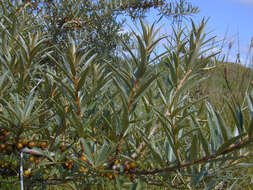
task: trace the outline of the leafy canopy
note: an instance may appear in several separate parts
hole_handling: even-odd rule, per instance
[[[199,84],[208,79],[206,73],[215,67],[217,53],[212,53],[211,48],[213,38],[205,32],[206,19],[197,24],[191,19],[187,27],[182,24],[175,24],[170,36],[159,36],[159,29],[155,24],[149,25],[140,20],[139,25],[139,33],[132,30],[131,45],[118,34],[119,25],[116,21],[115,15],[125,12],[131,15],[152,6],[161,8],[161,13],[176,16],[192,13],[196,10],[184,1],[169,3],[162,1],[127,1],[97,1],[94,5],[87,1],[9,1],[5,0],[1,2],[0,29],[0,147],[0,188],[5,189],[19,189],[19,174],[24,177],[24,185],[26,189],[144,189],[190,189],[237,188],[250,189],[250,182],[252,174],[252,156],[251,152],[252,134],[252,95],[249,87],[246,93],[247,106],[238,102],[231,102],[225,98],[227,105],[224,110],[232,115],[229,121],[223,111],[217,110],[209,102],[207,96],[195,96],[194,91]],[[120,46],[124,47],[120,57],[112,54],[111,42],[116,47]],[[169,42],[164,51],[157,54],[156,50],[165,41]],[[19,171],[20,153],[24,153],[23,164],[24,172]],[[106,44],[100,47],[100,42]],[[239,172],[243,168],[243,175]],[[108,8],[103,10],[102,5]]]

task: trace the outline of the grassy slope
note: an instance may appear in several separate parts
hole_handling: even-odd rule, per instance
[[[223,96],[230,98],[233,96],[238,102],[241,106],[243,104],[244,96],[245,98],[245,93],[248,87],[251,88],[250,84],[252,80],[250,69],[243,66],[243,65],[232,63],[219,63],[221,64],[217,64],[217,67],[208,73],[209,79],[201,84],[198,88],[199,92],[203,94],[203,95],[207,95],[209,96],[209,100],[218,108],[224,105],[224,101]],[[231,89],[230,91],[227,84],[226,84],[224,68],[226,67],[227,69],[227,75],[228,83]]]
[[[208,96],[208,99],[215,108],[217,112],[221,114],[227,125],[231,127],[231,130],[233,130],[235,125],[232,121],[233,115],[227,103],[227,102],[238,111],[238,108],[235,104],[240,105],[240,109],[244,112],[244,108],[248,106],[247,101],[245,97],[247,91],[250,92],[252,88],[252,81],[253,73],[250,69],[243,66],[239,64],[231,63],[219,63],[214,70],[208,72],[207,75],[209,76],[208,80],[201,83],[195,90],[195,95],[199,97]],[[226,85],[224,70],[225,66],[227,69],[227,77],[230,88],[229,90],[227,83]],[[242,119],[246,122],[247,120],[246,118]],[[228,98],[228,101],[224,100]],[[236,103],[233,105],[232,102]]]

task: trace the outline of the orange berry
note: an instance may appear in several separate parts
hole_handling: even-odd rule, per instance
[[[6,136],[8,135],[8,131],[6,129],[2,129],[1,131],[1,135],[2,133],[5,137]]]
[[[111,181],[113,178],[113,174],[111,173],[107,173],[106,175]]]
[[[125,167],[126,170],[130,170],[130,164],[126,164]]]
[[[73,166],[74,165],[74,161],[73,160],[69,160],[69,164]]]
[[[88,169],[83,166],[82,166],[77,170],[80,172],[88,172]]]
[[[85,162],[89,161],[88,160],[83,154],[80,158],[80,160],[84,161]]]
[[[28,143],[28,147],[32,149],[35,145],[35,142],[31,141]]]
[[[67,167],[70,165],[68,164],[70,163],[66,162],[63,164]]]
[[[39,164],[40,160],[40,158],[39,157],[35,157],[35,164]]]
[[[72,169],[73,165],[74,164],[69,163],[68,169]]]
[[[133,162],[131,162],[130,165],[130,169],[135,169],[136,168],[136,164]]]
[[[68,169],[72,169],[72,168],[74,164],[73,160],[69,160],[69,161],[64,162],[64,166],[68,168]]]
[[[24,173],[24,177],[26,177],[26,178],[30,176],[31,172],[31,169],[27,169],[29,170],[25,170]]]
[[[41,141],[40,146],[42,149],[46,149],[47,147],[47,143],[46,142],[42,142]]]
[[[9,135],[10,133],[11,132],[6,132],[4,135],[5,137]]]
[[[6,145],[4,144],[0,144],[0,149],[5,149],[6,147]]]
[[[120,165],[120,161],[118,160],[117,159],[114,163],[114,165],[117,165],[115,166]]]
[[[126,169],[127,171],[130,170],[130,165],[128,161],[127,160],[124,164],[125,171]]]
[[[32,164],[35,160],[35,157],[34,156],[30,156],[29,159],[29,160]]]
[[[19,143],[16,144],[16,146],[18,149],[22,149],[23,148],[23,144],[19,142]]]

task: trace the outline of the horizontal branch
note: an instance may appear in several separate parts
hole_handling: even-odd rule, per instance
[[[232,146],[227,148],[218,154],[216,153],[206,156],[200,159],[196,160],[192,162],[188,162],[182,163],[179,165],[174,166],[165,168],[162,168],[150,170],[137,170],[131,171],[129,172],[138,175],[153,175],[158,173],[175,171],[180,169],[186,167],[205,162],[213,161],[214,160],[219,156],[230,153],[241,148],[245,145],[253,141],[253,139],[249,139],[248,137],[243,140],[242,140],[238,143]]]
[[[32,148],[32,149],[26,147],[24,148],[23,148],[19,151],[21,152],[32,155],[38,156],[42,156],[44,155],[43,152],[42,154],[43,150],[38,151],[37,147],[36,149]],[[50,152],[49,151],[50,156],[54,156],[55,154],[56,153]]]

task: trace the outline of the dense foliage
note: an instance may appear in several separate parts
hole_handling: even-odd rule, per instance
[[[132,36],[127,36],[127,40],[118,34],[119,25],[112,15],[97,19],[99,15],[89,17],[81,12],[91,7],[84,1],[70,1],[74,4],[64,7],[69,1],[59,1],[59,10],[55,2],[53,7],[48,6],[52,1],[44,1],[33,11],[35,1],[20,2],[3,0],[0,4],[0,88],[0,189],[19,189],[23,177],[25,189],[236,189],[252,189],[252,158],[253,122],[252,118],[253,108],[253,100],[250,83],[242,93],[242,101],[238,101],[233,95],[231,85],[225,68],[224,83],[230,93],[228,99],[224,93],[224,105],[216,107],[211,104],[207,94],[196,94],[196,89],[208,79],[208,74],[219,63],[216,58],[217,53],[211,51],[213,38],[204,31],[207,23],[204,19],[198,25],[193,21],[189,22],[188,27],[175,23],[170,36],[159,36],[159,29],[155,24],[149,25],[139,21],[139,32],[132,31]],[[179,15],[196,11],[192,6],[185,7],[184,1],[179,1],[179,4],[167,4],[167,10]],[[131,13],[144,9],[143,4],[129,5],[116,10]],[[86,17],[90,20],[90,24],[82,26],[81,32],[75,24]],[[168,42],[163,53],[155,50],[164,42]],[[118,55],[111,54],[112,48],[109,44],[114,43]],[[94,30],[96,34],[105,31],[102,35],[92,38]],[[22,165],[24,171],[20,171],[20,158],[23,154]],[[108,44],[98,48],[100,40]],[[65,22],[59,27],[60,20]],[[112,4],[111,11],[116,8]],[[71,18],[64,14],[72,14]],[[117,42],[113,41],[116,34]]]

